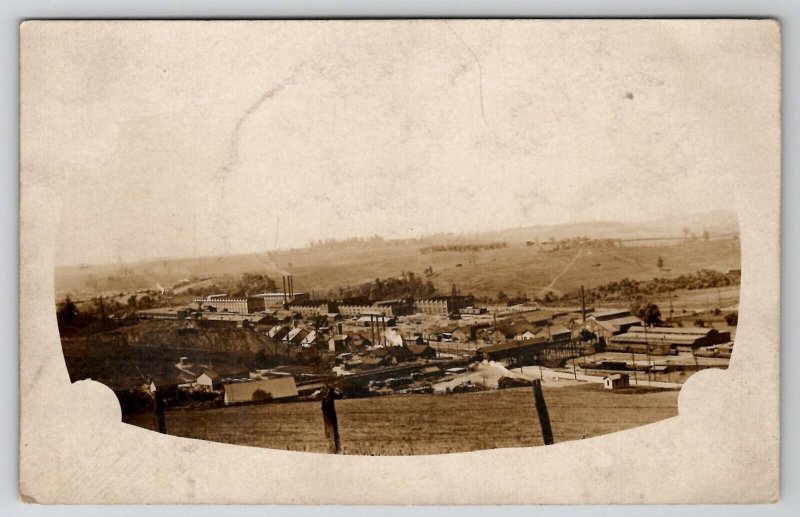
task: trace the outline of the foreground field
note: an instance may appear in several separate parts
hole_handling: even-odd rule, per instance
[[[540,427],[535,415],[531,389],[521,388],[505,390],[451,395],[402,395],[363,399],[340,400],[336,403],[343,453],[348,454],[387,455],[437,454],[507,447],[525,447],[543,444]],[[243,445],[299,451],[327,452],[319,402],[298,402],[187,411],[168,411],[166,415],[167,432],[173,435]],[[658,421],[677,415],[677,391],[646,391],[610,392],[597,385],[582,385],[560,388],[544,388],[556,443],[610,433]],[[124,422],[153,430],[152,414],[125,416]]]

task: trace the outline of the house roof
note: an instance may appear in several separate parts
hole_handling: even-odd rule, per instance
[[[235,322],[252,321],[258,321],[263,320],[266,316],[259,316],[228,312],[203,312],[201,318],[202,320],[213,321],[231,321]]]
[[[271,337],[280,339],[288,333],[290,329],[288,327],[280,325],[276,325],[268,331],[268,335]]]
[[[533,330],[534,328],[533,324],[527,323],[515,322],[515,323],[504,325],[499,325],[499,330],[509,337],[517,335],[529,330]]]
[[[640,319],[634,316],[627,316],[618,318],[601,320],[594,320],[595,323],[601,327],[612,332],[616,332],[626,325],[637,325],[642,323]]]
[[[381,364],[385,361],[384,357],[367,356],[360,358],[360,362],[363,364],[370,365],[377,365]]]
[[[201,376],[204,374],[213,380],[214,379],[216,379],[220,377],[219,373],[212,369],[206,369],[200,374]]]
[[[554,313],[547,311],[541,311],[537,310],[523,315],[524,319],[530,323],[535,324],[539,324],[544,323],[553,319]]]
[[[403,359],[404,358],[409,359],[414,358],[414,353],[405,346],[388,346],[386,347],[381,347],[373,349],[368,352],[368,356],[379,357],[394,357]],[[423,345],[414,345],[417,346],[425,346]]]
[[[522,349],[542,345],[547,343],[547,338],[533,338],[535,339],[514,341],[493,345],[485,346],[479,349],[480,352],[489,353],[510,350]]]
[[[360,316],[357,321],[361,323],[366,323],[375,320],[383,322],[393,321],[395,318],[391,316],[385,316],[379,313],[376,313],[371,316],[369,315],[364,316]]]
[[[547,327],[543,328],[536,332],[536,337],[544,337],[548,338],[551,336],[561,335],[567,333],[571,335],[571,331],[568,329],[560,325],[554,325]]]
[[[287,334],[286,338],[289,340],[293,340],[297,337],[300,336],[301,339],[305,337],[308,333],[305,329],[299,327],[293,329]]]
[[[705,336],[713,332],[717,332],[718,329],[701,327],[679,327],[675,328],[671,327],[649,327],[646,329],[641,326],[634,326],[627,331],[630,333],[639,333],[643,334],[646,332],[649,334],[661,334],[682,335]]]
[[[429,366],[419,370],[420,373],[425,374],[437,373],[441,373],[441,369],[439,367],[435,366]]]
[[[631,311],[628,309],[605,309],[601,310],[598,310],[587,316],[587,319],[591,318],[600,321],[623,318],[631,315]]]
[[[433,350],[429,345],[425,344],[408,343],[404,346],[415,355],[420,355],[429,349]]]
[[[666,343],[678,345],[691,345],[695,344],[705,336],[694,335],[684,335],[649,332],[645,335],[644,333],[633,333],[629,332],[627,333],[611,337],[611,342],[620,343],[653,343],[655,344]]]

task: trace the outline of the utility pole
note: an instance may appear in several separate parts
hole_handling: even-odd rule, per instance
[[[650,346],[649,337],[647,331],[647,324],[645,324],[645,337],[647,348],[647,357],[648,371],[647,369],[648,386],[651,386],[651,366]]]
[[[340,454],[340,439],[338,427],[338,421],[335,406],[335,399],[338,398],[334,388],[329,386],[324,389],[321,404],[325,435],[329,442],[329,452],[333,454]]]
[[[576,359],[574,358],[572,358],[572,362],[574,379],[577,381],[576,364]]]
[[[163,434],[166,434],[165,412],[165,408],[163,394],[162,390],[156,389],[154,393],[154,414],[156,431]]]
[[[585,325],[586,323],[586,315],[585,294],[585,290],[583,285],[581,285],[581,298],[582,320],[582,324]]]
[[[535,405],[542,432],[543,440],[545,445],[550,445],[554,443],[549,415],[543,394],[541,384],[541,380],[533,380],[533,392]]]
[[[668,289],[669,303],[669,320],[671,323],[673,316],[673,303],[671,293],[671,289]]]
[[[497,328],[497,309],[495,308],[493,312],[493,316],[494,324],[493,332],[492,343],[495,344],[495,337],[497,334],[498,329]]]

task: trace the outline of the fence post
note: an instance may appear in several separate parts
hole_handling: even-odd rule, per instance
[[[543,439],[545,445],[550,445],[554,443],[549,415],[543,394],[541,384],[541,380],[533,380],[533,392],[536,410],[541,427]]]
[[[164,405],[164,400],[162,391],[157,390],[153,393],[154,397],[154,415],[156,427],[156,431],[163,434],[166,434],[165,412]]]
[[[338,423],[335,406],[336,391],[332,388],[328,388],[324,390],[321,405],[326,439],[329,439],[329,451],[334,454],[340,454],[340,440],[338,428]]]

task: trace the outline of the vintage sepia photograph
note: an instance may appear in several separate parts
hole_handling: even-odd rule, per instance
[[[37,22],[21,28],[23,209],[51,214],[49,292],[40,293],[60,345],[44,371],[21,361],[21,370],[101,392],[96,418],[118,411],[115,435],[180,453],[200,442],[288,453],[294,458],[362,456],[367,462],[386,457],[443,456],[484,451],[553,449],[571,442],[587,445],[570,459],[592,462],[591,444],[608,435],[640,429],[639,437],[685,420],[681,390],[722,381],[747,362],[738,339],[743,280],[777,268],[747,268],[744,228],[762,219],[779,173],[779,35],[769,21],[457,20],[453,19],[224,22]],[[757,320],[743,310],[741,319],[763,334],[763,357],[778,359],[772,319]],[[692,402],[691,418],[718,413],[724,395],[711,388],[706,402]],[[767,202],[742,203],[748,175],[761,178]],[[754,299],[766,309],[778,299]],[[672,440],[658,440],[668,455]],[[601,453],[607,468],[615,454]],[[771,239],[771,219],[761,236]],[[90,396],[79,409],[91,413]]]

